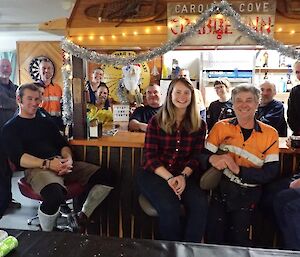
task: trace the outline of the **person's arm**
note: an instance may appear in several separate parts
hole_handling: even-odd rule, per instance
[[[211,103],[208,108],[207,110],[206,119],[208,131],[210,131],[213,125],[213,118],[212,107],[212,103]]]
[[[204,143],[206,135],[206,124],[203,120],[201,126],[201,128],[195,133],[191,134],[192,138],[193,149],[191,154],[189,160],[187,160],[185,164],[185,168],[182,172],[188,176],[190,176],[193,172],[194,171],[199,169],[200,167],[200,159],[202,155],[204,147]]]
[[[44,164],[44,159],[39,158],[29,154],[25,153],[21,156],[20,161],[20,166],[24,168],[43,168],[44,165],[45,167],[49,166],[49,161],[45,161],[45,163]]]
[[[138,107],[132,114],[130,117],[130,119],[128,127],[130,131],[141,131],[139,130],[146,132],[148,124],[146,123],[141,122],[142,118],[142,115],[144,111],[144,108],[142,107]]]
[[[153,117],[149,122],[146,133],[145,138],[144,150],[145,154],[145,159],[144,168],[148,170],[153,172],[165,180],[179,198],[185,187],[185,181],[182,175],[174,176],[165,168],[163,164],[159,159],[159,148],[160,134],[159,136],[161,130],[156,121],[156,117]]]
[[[264,164],[262,168],[252,168],[240,167],[240,171],[238,175],[243,183],[256,184],[265,184],[272,181],[279,173],[279,161],[275,161],[273,162],[269,162],[265,164]]]
[[[300,91],[300,87],[298,85],[291,90],[288,101],[287,120],[290,127],[293,132],[300,135],[300,123],[299,106],[298,102],[299,98],[297,99],[298,94],[300,97],[300,94],[297,93],[297,91]]]
[[[159,152],[159,148],[160,134],[161,130],[157,123],[156,118],[157,117],[153,117],[149,122],[145,136],[144,151],[145,162],[144,163],[144,168],[149,170],[153,172],[155,172],[156,168],[163,167],[163,163],[160,161],[159,156],[160,156]],[[162,172],[164,173],[164,169]],[[159,169],[158,172],[160,171]]]
[[[73,168],[69,165],[69,161],[66,160],[68,159],[62,159],[58,157],[53,158],[49,159],[42,159],[26,153],[24,153],[21,157],[20,162],[20,166],[24,168],[37,168],[49,170],[54,172],[58,174],[59,175],[63,175],[69,172],[70,172],[71,168]]]
[[[86,101],[87,103],[91,103],[90,90],[90,85],[89,81],[88,81],[85,86],[85,91]]]
[[[131,121],[130,119],[129,126],[129,130],[132,131],[141,131],[146,132],[148,124],[137,121],[139,120],[133,119]]]
[[[269,182],[273,180],[279,173],[279,138],[277,132],[273,131],[273,133],[268,131],[267,133],[272,133],[264,135],[269,138],[270,146],[261,154],[264,155],[264,165],[260,168],[254,168],[240,167],[240,171],[238,175],[243,183],[258,184],[264,184]]]
[[[263,116],[259,117],[259,120],[275,128],[278,128],[284,118],[284,107],[282,104],[278,103],[276,103],[276,105],[266,113]]]
[[[0,87],[0,109],[7,110],[15,111],[17,108],[16,98],[14,96],[13,98],[9,97]]]

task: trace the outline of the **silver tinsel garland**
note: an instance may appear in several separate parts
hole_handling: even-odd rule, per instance
[[[75,44],[69,40],[65,39],[63,40],[62,45],[63,50],[75,56],[88,61],[100,64],[129,65],[127,64],[138,63],[148,61],[154,58],[162,55],[169,51],[174,49],[181,44],[189,37],[195,34],[199,29],[212,15],[221,13],[228,17],[231,17],[237,29],[253,40],[269,49],[273,49],[286,56],[296,59],[300,58],[300,53],[292,47],[286,46],[266,35],[257,33],[256,31],[243,23],[239,14],[234,11],[227,1],[222,1],[218,4],[215,4],[209,9],[202,13],[197,22],[190,27],[187,31],[179,35],[165,44],[150,51],[145,52],[132,57],[117,57],[113,55],[104,54],[100,54],[94,51],[91,51]]]
[[[71,125],[73,121],[73,116],[72,95],[72,70],[70,54],[65,52],[64,54],[64,58],[65,62],[62,68],[63,80],[64,85],[63,90],[63,108],[62,113],[63,121],[65,125]]]
[[[185,32],[179,35],[165,44],[150,51],[145,52],[132,57],[119,57],[112,55],[98,53],[79,46],[67,39],[62,40],[62,49],[68,53],[84,60],[100,64],[128,65],[134,63],[139,63],[151,60],[156,57],[160,56],[182,44],[187,38],[197,33],[199,29],[212,15],[221,13],[230,18],[234,23],[237,30],[238,30],[259,44],[264,46],[268,49],[273,49],[286,56],[296,59],[300,59],[300,53],[295,48],[284,45],[278,41],[266,35],[258,33],[253,29],[243,23],[239,14],[232,9],[228,2],[223,0],[219,3],[213,4],[211,8],[203,12],[195,24],[194,24]],[[62,67],[62,71],[64,80],[63,115],[64,123],[68,125],[72,123],[72,96],[71,91],[72,79],[70,57],[69,61]]]

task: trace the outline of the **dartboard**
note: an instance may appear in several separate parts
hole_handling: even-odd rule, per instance
[[[38,57],[34,57],[31,61],[29,65],[29,72],[31,76],[32,79],[36,81],[40,80],[39,67],[39,63],[40,65],[41,60],[45,59],[49,59],[53,66],[53,78],[55,73],[55,68],[54,64],[50,58],[45,56],[40,56]]]

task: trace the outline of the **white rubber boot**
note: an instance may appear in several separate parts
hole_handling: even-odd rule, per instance
[[[95,185],[90,191],[85,202],[84,203],[82,208],[82,212],[89,218],[92,213],[95,209],[108,195],[113,188],[113,187],[108,186],[104,185]]]
[[[52,231],[54,226],[56,223],[57,218],[59,214],[59,210],[54,214],[53,215],[49,215],[42,212],[39,207],[38,211],[38,215],[40,223],[43,232],[44,231]]]

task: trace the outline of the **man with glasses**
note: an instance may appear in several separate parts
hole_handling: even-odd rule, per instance
[[[219,79],[214,82],[214,87],[219,98],[218,100],[214,101],[209,105],[207,113],[207,120],[208,130],[210,131],[215,123],[220,120],[223,119],[227,118],[231,118],[235,116],[232,106],[232,103],[230,93],[230,82],[225,78],[221,78],[223,79]]]

